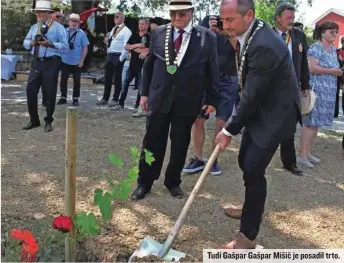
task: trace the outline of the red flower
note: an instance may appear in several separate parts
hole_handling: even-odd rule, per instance
[[[26,230],[22,231],[21,229],[13,229],[10,234],[12,238],[22,242],[22,248],[23,248],[20,254],[20,261],[23,262],[34,262],[36,259],[36,255],[39,250],[39,247],[36,239],[30,231]]]
[[[36,243],[37,241],[31,232],[27,230],[22,231],[21,229],[12,229],[10,235],[10,236],[18,241],[24,241],[24,242],[29,244]]]
[[[66,216],[58,216],[60,217],[56,217],[53,222],[53,228],[58,230],[59,231],[64,232],[62,233],[70,232],[73,226],[73,223],[70,217]]]
[[[23,249],[20,254],[20,261],[23,262],[35,262],[37,258],[36,255],[31,255],[28,253]]]

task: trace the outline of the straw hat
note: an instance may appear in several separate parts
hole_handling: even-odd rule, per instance
[[[81,22],[79,14],[73,13],[69,16],[68,20],[72,20],[76,21]]]
[[[38,0],[35,5],[35,8],[31,10],[35,12],[40,11],[50,12],[52,13],[54,12],[51,7],[51,1],[43,0]]]
[[[192,0],[170,0],[169,5],[169,9],[170,11],[177,10],[183,10],[193,8],[195,7],[192,2]]]

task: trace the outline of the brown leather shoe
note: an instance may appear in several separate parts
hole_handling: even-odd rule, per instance
[[[224,213],[229,217],[233,218],[234,219],[240,219],[242,214],[242,209],[240,208],[229,207],[224,209]]]
[[[256,248],[256,244],[255,241],[252,241],[247,238],[244,234],[240,233],[238,233],[235,239],[229,243],[221,245],[219,248],[220,249],[254,249]]]

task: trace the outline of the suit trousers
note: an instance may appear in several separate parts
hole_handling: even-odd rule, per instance
[[[181,173],[184,166],[191,137],[191,128],[197,116],[176,116],[172,110],[167,114],[161,113],[153,113],[147,118],[146,133],[143,141],[141,157],[139,165],[139,171],[138,184],[147,188],[151,188],[155,180],[159,179],[165,155],[169,131],[170,129],[171,151],[170,160],[166,170],[164,184],[167,188],[176,187],[181,184]],[[145,161],[145,155],[144,150],[146,149],[153,153],[155,160],[150,167]]]
[[[285,168],[291,168],[294,166],[296,166],[296,154],[294,140],[294,135],[289,138],[281,142],[280,147],[280,154],[284,169]]]
[[[126,73],[126,76],[123,83],[120,96],[119,103],[120,105],[124,107],[125,101],[127,97],[129,86],[130,84],[133,80],[135,77],[135,88],[139,90],[139,85],[141,81],[141,70],[142,68],[133,66],[129,66],[129,67]],[[139,95],[140,93],[138,91],[137,98],[135,105],[139,104],[137,102],[138,98],[139,100]]]
[[[119,96],[121,91],[122,81],[122,74],[123,68],[125,61],[121,62],[120,63],[119,57],[120,59],[120,53],[114,53],[108,55],[108,59],[105,66],[105,79],[104,92],[103,99],[107,101],[109,100],[111,93],[112,85],[114,77],[115,79],[115,87],[113,96],[113,100],[117,102],[118,102]]]
[[[245,188],[245,200],[242,211],[240,231],[242,233],[250,240],[255,240],[258,234],[264,210],[267,189],[267,185],[265,175],[265,171],[278,147],[278,144],[268,149],[262,149],[254,142],[249,132],[245,130],[242,139],[238,158],[240,167],[243,172],[243,176]]]
[[[45,122],[49,124],[54,121],[53,114],[55,109],[58,79],[59,68],[61,63],[61,58],[57,56],[40,60],[34,58],[31,65],[31,69],[29,73],[27,86],[26,89],[27,100],[28,110],[30,117],[30,121],[35,124],[39,122],[38,107],[38,95],[40,87],[42,87],[42,92],[44,95],[44,101],[46,105],[46,117],[44,118]]]
[[[61,83],[60,81],[61,98],[67,99],[67,93],[68,79],[71,73],[73,73],[73,99],[78,99],[80,96],[81,76],[81,71],[82,69],[76,65],[70,65],[63,63],[62,62],[61,73]]]
[[[339,114],[340,100],[340,90],[342,83],[344,84],[343,78],[339,77],[337,79],[337,88],[336,97],[335,106],[334,117],[337,118]],[[344,113],[344,91],[342,94],[342,99],[341,104],[343,115]]]

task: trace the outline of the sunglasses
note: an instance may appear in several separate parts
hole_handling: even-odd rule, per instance
[[[56,18],[62,18],[62,15],[56,15]]]
[[[181,11],[177,10],[179,11],[170,11],[170,17],[177,17],[175,16],[179,15],[179,17],[185,17],[189,11]]]

